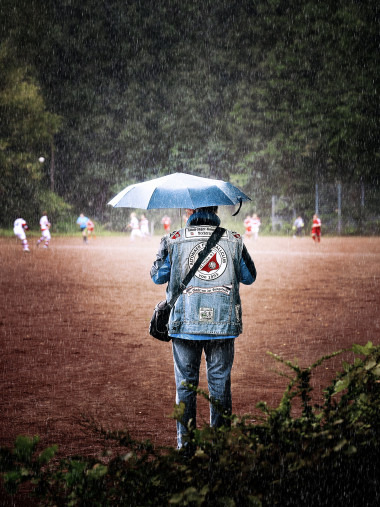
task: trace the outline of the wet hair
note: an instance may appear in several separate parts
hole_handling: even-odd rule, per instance
[[[198,208],[194,211],[196,212],[200,211],[201,212],[217,213],[218,211],[218,206],[211,206],[207,207]]]
[[[212,224],[217,221],[219,226],[220,220],[216,213],[219,207],[215,206],[210,206],[208,207],[204,207],[195,209],[195,212],[189,218],[188,222],[193,226],[210,225],[210,220]]]

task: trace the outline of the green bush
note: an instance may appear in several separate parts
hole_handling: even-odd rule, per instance
[[[230,418],[231,428],[226,427],[215,430],[207,426],[189,433],[187,449],[178,451],[172,448],[156,448],[149,441],[139,442],[132,439],[128,432],[109,432],[97,427],[93,421],[87,421],[88,425],[103,435],[106,440],[112,439],[125,448],[125,452],[103,459],[74,458],[63,460],[58,464],[50,461],[57,449],[51,446],[37,455],[38,438],[18,437],[13,450],[1,448],[0,470],[7,489],[12,495],[21,483],[29,481],[34,485],[34,495],[38,497],[43,505],[98,506],[146,506],[151,505],[206,506],[374,506],[379,504],[380,398],[380,347],[369,342],[366,346],[354,345],[350,350],[357,356],[352,364],[343,363],[343,369],[325,390],[323,403],[317,406],[311,402],[311,377],[314,369],[342,351],[323,357],[308,368],[302,368],[277,356],[272,357],[293,371],[293,375],[278,407],[271,410],[264,402],[258,405],[263,413],[262,421],[252,424],[250,416]],[[176,406],[173,417],[180,420],[183,412],[183,406]],[[292,415],[296,403],[299,416]],[[208,398],[206,394],[198,389],[198,393]]]

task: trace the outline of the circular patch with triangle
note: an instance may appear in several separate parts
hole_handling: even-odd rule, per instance
[[[224,272],[228,264],[227,257],[225,250],[219,245],[214,246],[195,274],[196,277],[202,280],[213,280],[219,278]],[[188,261],[190,270],[197,259],[199,254],[205,247],[207,243],[201,242],[191,250]]]

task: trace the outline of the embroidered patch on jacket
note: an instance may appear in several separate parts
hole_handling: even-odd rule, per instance
[[[199,321],[208,322],[212,322],[214,319],[214,309],[212,308],[200,307],[199,312]]]
[[[171,239],[178,239],[180,236],[180,232],[178,231],[176,231],[172,234]]]
[[[240,234],[236,232],[232,232],[232,234],[235,238],[240,239],[241,237],[241,235]]]
[[[189,296],[193,294],[208,294],[221,293],[227,295],[229,295],[232,289],[232,285],[222,285],[224,286],[208,287],[199,287],[189,286],[182,292],[185,294],[189,295]]]
[[[211,251],[195,274],[196,277],[202,280],[214,280],[218,278],[223,274],[227,267],[227,256],[225,251],[218,243]],[[188,261],[189,267],[191,269],[197,259],[199,254],[205,247],[206,243],[202,242],[198,244],[191,250]]]
[[[185,228],[185,238],[207,238],[211,236],[215,229],[215,227],[211,226],[191,226]],[[228,237],[227,236],[227,232],[224,232],[222,236],[222,238]]]

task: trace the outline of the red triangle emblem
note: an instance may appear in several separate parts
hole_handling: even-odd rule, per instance
[[[217,260],[216,253],[215,253],[213,257],[201,268],[201,271],[205,271],[208,273],[215,270],[219,269],[220,266]]]

